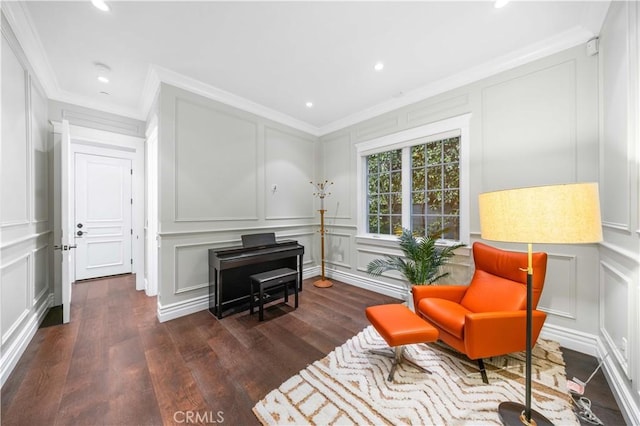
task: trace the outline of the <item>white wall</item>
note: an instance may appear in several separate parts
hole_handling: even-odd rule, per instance
[[[384,252],[394,252],[393,246],[359,237],[356,227],[356,155],[355,144],[415,127],[468,113],[472,114],[470,126],[469,178],[470,232],[463,240],[469,243],[480,239],[477,197],[482,192],[512,187],[585,181],[598,181],[598,125],[597,56],[587,56],[584,45],[551,56],[377,117],[322,137],[325,175],[337,182],[335,196],[328,199],[329,221],[329,259],[333,276],[358,285],[393,295],[400,295],[405,284],[395,279],[374,280],[365,273],[366,264]],[[540,305],[549,315],[546,325],[546,334],[559,340],[565,345],[586,352],[595,353],[598,330],[599,289],[597,265],[599,248],[595,245],[581,246],[538,246],[533,249],[549,252],[548,276]],[[473,269],[469,250],[459,250],[446,282],[468,283]],[[512,250],[526,251],[526,246],[488,243]],[[335,258],[338,251],[342,260]]]
[[[318,138],[302,132],[166,84],[162,84],[158,101],[159,223],[159,256],[158,317],[162,321],[208,308],[208,249],[240,245],[240,235],[261,232],[275,232],[277,239],[293,239],[305,246],[304,264],[306,268],[316,265],[314,261],[317,215],[314,209],[313,188],[308,182],[316,179],[316,153]]]
[[[619,403],[627,414],[627,424],[640,424],[640,206],[639,193],[640,169],[638,157],[640,153],[640,113],[639,48],[640,9],[636,2],[612,2],[600,35],[600,87],[601,91],[600,140],[601,144],[600,176],[604,241],[601,245],[599,270],[600,286],[600,312],[598,325],[600,338],[599,355],[610,354],[605,365],[608,378],[619,396]]]
[[[52,302],[51,284],[52,246],[49,175],[50,171],[50,145],[48,139],[47,100],[8,24],[2,14],[1,74],[2,78],[1,122],[0,213],[0,329],[1,339],[0,380],[3,384],[34,334],[41,319]]]

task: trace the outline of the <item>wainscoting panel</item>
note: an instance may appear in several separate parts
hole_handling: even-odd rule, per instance
[[[32,305],[37,303],[37,302],[41,297],[43,293],[49,290],[48,276],[49,272],[49,258],[48,245],[44,245],[33,250],[33,262],[34,266],[33,270],[34,284],[33,283],[34,291]]]
[[[429,103],[419,108],[412,110],[407,113],[407,123],[412,126],[420,125],[435,121],[435,115],[444,113],[451,110],[457,110],[461,107],[469,103],[469,95],[467,94],[460,95]]]
[[[331,232],[325,235],[325,263],[350,269],[352,268],[351,261],[351,242],[352,236],[349,234],[330,231]]]
[[[0,290],[1,300],[1,322],[2,344],[4,345],[12,336],[24,318],[28,313],[31,306],[31,299],[29,287],[31,280],[30,272],[31,268],[30,262],[31,256],[27,254],[20,257],[0,267],[1,286]]]
[[[375,119],[367,121],[356,127],[356,133],[358,141],[372,138],[397,131],[399,127],[399,119],[397,115],[392,115],[382,119]]]
[[[638,123],[637,114],[630,107],[634,101],[634,88],[629,86],[636,78],[633,71],[637,64],[631,62],[630,54],[634,51],[630,32],[629,24],[638,18],[629,15],[628,3],[636,2],[622,2],[609,10],[607,18],[609,22],[605,37],[600,40],[600,86],[606,88],[601,97],[601,137],[602,143],[600,156],[601,211],[603,223],[613,228],[629,230],[630,225],[631,201],[638,196],[632,192],[630,167],[634,162],[628,160],[636,155],[633,151],[637,149],[637,136],[632,136],[633,128],[629,126]]]
[[[265,126],[264,142],[265,146],[265,216],[266,220],[281,219],[309,219],[314,216],[313,205],[312,188],[309,182],[313,180],[314,172],[314,152],[315,140],[296,134]]]
[[[515,187],[576,181],[576,109],[576,66],[575,59],[558,64],[482,89],[482,99],[483,189],[487,191]],[[542,176],[540,170],[550,171]]]
[[[324,175],[319,177],[334,183],[328,191],[332,194],[325,199],[326,216],[338,219],[352,219],[352,215],[353,209],[351,193],[355,184],[353,173],[349,172],[353,168],[354,160],[353,158],[354,150],[350,142],[350,134],[344,134],[340,136],[323,141]]]
[[[633,288],[629,277],[612,264],[601,260],[600,279],[602,288],[601,297],[601,332],[618,363],[625,373],[628,379],[631,379],[631,372],[629,368],[629,346],[632,341],[630,337],[630,309],[633,303]]]
[[[236,220],[258,220],[257,204],[258,165],[257,156],[257,126],[254,122],[178,97],[175,101],[175,217],[177,222]]]
[[[182,244],[174,246],[175,258],[175,271],[174,294],[178,294],[206,288],[208,288],[208,249],[216,247],[216,244],[208,243]]]
[[[307,269],[318,263],[314,259],[314,253],[319,252],[319,247],[316,251],[314,240],[316,235],[316,231],[306,231],[304,232],[286,232],[278,233],[278,241],[289,240],[294,240],[304,247],[305,251],[303,258],[303,269]]]
[[[565,255],[548,253],[547,270],[544,289],[539,304],[539,309],[551,315],[558,316],[574,320],[577,319],[577,299],[578,293],[577,270],[577,257],[572,255]]]
[[[27,138],[27,112],[28,112],[26,83],[28,78],[28,73],[3,35],[1,50],[1,69],[3,82],[12,82],[2,84],[2,111],[0,171],[0,181],[12,183],[8,185],[2,185],[2,190],[0,196],[0,205],[2,205],[1,227],[20,225],[29,223],[30,218],[29,203],[29,188],[31,168],[29,162],[29,153],[30,147]]]
[[[48,220],[49,198],[49,157],[47,140],[48,134],[47,98],[46,97],[32,79],[29,79],[31,100],[32,117],[30,121],[31,127],[31,132],[33,163],[33,190],[34,194],[33,217],[33,222],[44,222]]]

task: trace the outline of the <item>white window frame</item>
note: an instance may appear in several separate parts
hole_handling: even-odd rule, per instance
[[[468,244],[470,240],[470,203],[469,196],[470,192],[469,171],[470,132],[469,130],[471,113],[442,120],[359,143],[355,145],[357,152],[357,229],[359,238],[370,238],[380,240],[397,240],[397,236],[389,235],[368,233],[365,202],[367,197],[366,156],[397,149],[401,149],[415,145],[453,137],[460,136],[460,153],[459,157],[460,175],[459,201],[460,205],[460,241]],[[411,169],[403,166],[402,173],[402,180],[403,184],[402,193],[402,219],[403,227],[410,223],[410,212],[411,204],[405,201],[411,199],[411,187],[406,183],[411,181]],[[403,155],[403,165],[407,155],[410,150],[404,150]]]

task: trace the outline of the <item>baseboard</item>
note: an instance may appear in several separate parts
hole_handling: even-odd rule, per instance
[[[575,351],[593,356],[598,356],[598,336],[592,334],[581,332],[556,325],[547,323],[544,324],[541,333],[541,337],[559,342],[561,346]]]
[[[607,356],[603,364],[603,371],[618,405],[627,425],[640,425],[640,407],[636,401],[626,378],[615,365],[614,357]],[[602,339],[598,339],[598,359],[605,357],[608,351]]]
[[[407,288],[397,286],[370,278],[337,270],[327,270],[327,276],[348,284],[385,295],[403,300],[405,300]]]
[[[157,290],[156,292],[152,292],[149,290],[150,286],[150,283],[147,277],[145,277],[144,280],[144,290],[146,295],[150,297],[157,296]]]
[[[162,305],[158,302],[157,315],[159,322],[164,322],[184,316],[209,309],[209,298],[208,294],[206,295],[167,305]]]
[[[54,293],[50,293],[42,298],[42,302],[30,314],[24,326],[13,340],[9,347],[3,350],[0,360],[0,387],[4,385],[9,376],[15,367],[34,336],[39,326],[49,309],[53,305]]]

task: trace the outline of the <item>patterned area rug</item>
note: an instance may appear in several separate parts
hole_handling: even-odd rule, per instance
[[[394,383],[386,381],[392,359],[368,353],[370,349],[387,348],[386,343],[370,325],[321,360],[317,361],[283,383],[279,388],[272,391],[252,409],[254,413],[264,425],[301,425],[306,424],[329,425],[433,425],[500,424],[497,408],[499,403],[506,401],[523,402],[525,393],[524,378],[524,352],[485,360],[490,384],[483,384],[476,363],[440,343],[411,345],[405,348],[405,356],[433,373],[425,374],[406,364],[396,370]],[[532,384],[532,407],[543,414],[555,424],[568,425],[579,424],[572,410],[570,397],[566,390],[564,362],[557,342],[539,340],[533,351]]]

